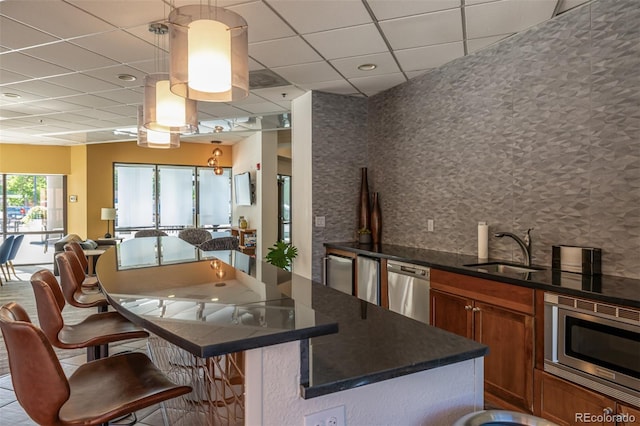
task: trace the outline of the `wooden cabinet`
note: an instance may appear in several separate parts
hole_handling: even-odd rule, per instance
[[[640,409],[618,402],[613,399],[540,370],[535,369],[536,400],[534,414],[538,416],[552,421],[562,426],[576,426],[585,424],[615,426],[631,426],[640,424]]]
[[[526,288],[437,270],[431,270],[431,324],[435,326],[475,340],[489,346],[489,353],[485,358],[484,367],[486,403],[507,409],[512,409],[531,413],[533,409],[534,327],[534,290]]]
[[[255,253],[257,242],[257,233],[256,229],[248,229],[232,228],[232,235],[237,236],[239,240],[239,245],[238,250],[246,254],[253,256]]]

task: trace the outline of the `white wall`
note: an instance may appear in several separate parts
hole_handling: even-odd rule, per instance
[[[292,125],[292,244],[298,248],[298,255],[293,264],[293,272],[306,278],[311,278],[312,272],[312,220],[312,144],[312,93],[309,92],[291,101],[293,127]]]
[[[278,218],[278,191],[277,180],[278,166],[277,155],[278,133],[274,131],[262,133],[262,141],[261,170],[257,173],[260,175],[259,184],[259,191],[261,195],[262,219],[261,238],[259,238],[262,256],[257,259],[264,258],[268,250],[277,240]]]
[[[252,182],[256,189],[255,203],[250,206],[237,206],[235,203],[235,188],[233,189],[232,200],[232,226],[238,226],[238,217],[243,216],[247,219],[249,228],[257,230],[257,244],[256,255],[260,256],[262,248],[261,240],[263,227],[261,210],[262,206],[262,198],[259,189],[261,185],[261,175],[256,166],[261,162],[262,150],[262,133],[257,133],[233,145],[232,163],[233,175],[250,171]]]
[[[415,425],[448,426],[467,413],[483,409],[483,359],[470,360],[451,365],[396,378],[306,400],[300,397],[300,362],[299,341],[246,351],[246,425],[304,425],[304,416],[312,413],[339,406],[345,406],[346,425],[352,426],[389,425]]]

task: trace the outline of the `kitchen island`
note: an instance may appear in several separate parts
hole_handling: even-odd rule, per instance
[[[448,424],[466,413],[483,408],[483,358],[487,351],[486,346],[412,320],[298,276],[287,273],[237,252],[203,252],[175,237],[151,237],[125,241],[102,255],[97,266],[98,278],[113,307],[131,320],[145,327],[155,335],[155,359],[166,360],[172,371],[197,371],[214,375],[232,365],[229,384],[242,373],[244,387],[233,411],[241,410],[235,421],[247,424],[303,424],[304,416],[335,407],[350,425],[380,423],[425,424]],[[201,396],[210,389],[198,385],[183,409],[196,411],[196,405],[216,402]],[[201,424],[215,423],[206,410],[198,410],[197,421]],[[188,374],[177,374],[172,377],[187,379]]]

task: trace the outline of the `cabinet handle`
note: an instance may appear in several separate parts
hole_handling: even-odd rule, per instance
[[[468,311],[469,311],[473,309],[471,305],[467,305],[463,308]]]
[[[605,416],[609,416],[613,414],[614,413],[613,409],[609,408],[610,407],[606,407],[603,409],[603,413]]]
[[[480,308],[479,307],[475,307],[471,310],[474,312],[479,312],[480,310]]]

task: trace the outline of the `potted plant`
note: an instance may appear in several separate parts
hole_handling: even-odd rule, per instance
[[[371,230],[370,230],[366,228],[362,228],[358,230],[358,240],[360,244],[370,244],[372,240],[371,239]]]
[[[266,262],[271,264],[279,268],[286,270],[290,270],[291,265],[293,260],[297,255],[297,248],[289,243],[285,243],[284,241],[277,241],[273,246],[268,249],[268,252],[265,258]]]

